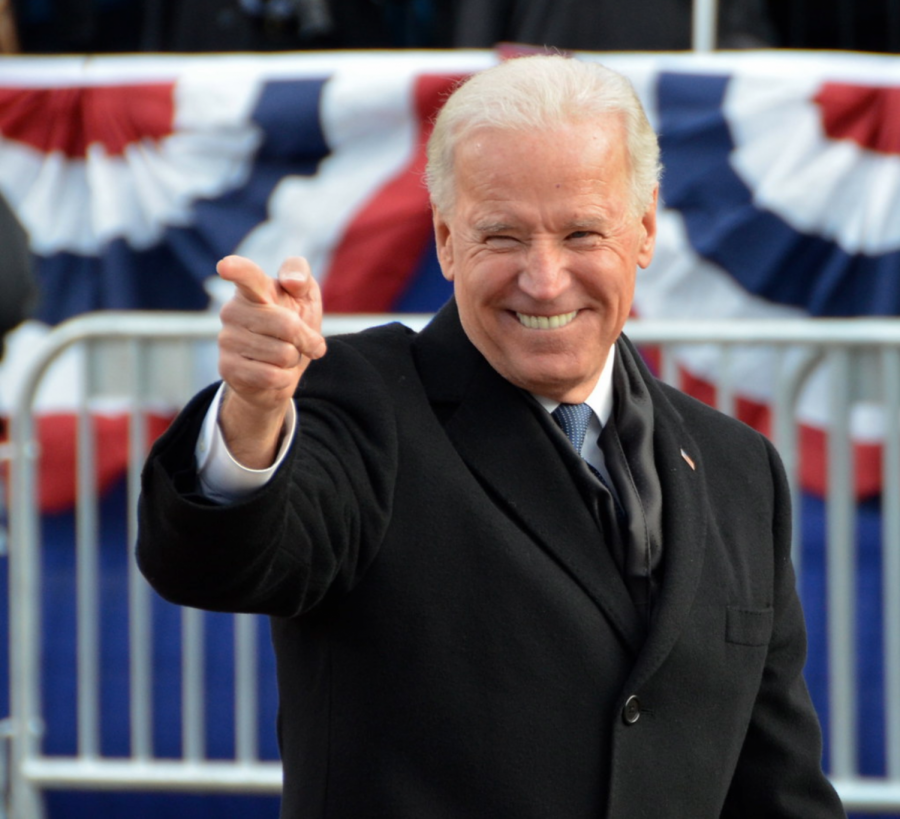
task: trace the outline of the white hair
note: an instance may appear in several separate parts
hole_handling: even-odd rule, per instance
[[[618,114],[623,125],[630,168],[631,212],[637,216],[646,211],[661,175],[658,139],[628,78],[602,65],[555,55],[538,55],[512,59],[472,76],[457,87],[438,114],[428,145],[425,177],[432,201],[439,210],[450,212],[455,195],[454,154],[456,146],[477,129],[490,128],[510,130],[551,130],[564,125],[588,122],[610,114]]]

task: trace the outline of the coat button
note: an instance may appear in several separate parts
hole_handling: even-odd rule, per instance
[[[632,695],[627,700],[622,711],[622,716],[625,723],[629,725],[633,725],[640,719],[641,709],[641,704],[640,700],[636,695]]]

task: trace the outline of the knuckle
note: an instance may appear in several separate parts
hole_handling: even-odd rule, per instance
[[[273,363],[281,369],[290,369],[296,366],[298,362],[298,353],[295,347],[287,343],[281,343],[278,347],[273,356]]]

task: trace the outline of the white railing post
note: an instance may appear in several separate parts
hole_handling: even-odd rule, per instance
[[[718,0],[694,0],[693,4],[692,25],[692,48],[695,53],[706,53],[714,51],[717,45]]]

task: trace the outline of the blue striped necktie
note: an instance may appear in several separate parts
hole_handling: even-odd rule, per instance
[[[556,422],[567,436],[576,452],[580,455],[592,412],[591,408],[586,404],[560,404],[551,414]]]
[[[568,404],[562,403],[554,410],[551,415],[570,441],[576,452],[580,456],[589,423],[593,413],[591,408],[586,404]],[[622,526],[626,520],[626,515],[616,494],[610,485],[611,478],[606,478],[599,469],[585,459],[585,464],[609,493],[612,501],[617,523]]]

